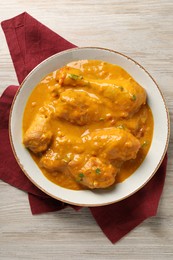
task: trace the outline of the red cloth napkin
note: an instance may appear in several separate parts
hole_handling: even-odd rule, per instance
[[[35,66],[48,57],[63,50],[75,47],[75,46],[42,24],[25,12],[11,19],[2,22],[1,24],[4,31],[17,76],[19,83],[21,83],[26,76]],[[108,206],[96,207],[90,208],[91,213],[102,230],[109,239],[114,243],[120,239],[147,218],[156,215],[159,201],[163,189],[166,173],[167,159],[167,155],[166,155],[159,169],[152,179],[140,190],[137,193],[122,201]],[[18,165],[13,155],[9,141],[8,128],[9,115],[11,104],[18,87],[16,86],[9,86],[4,92],[0,99],[0,178],[11,185],[28,193],[29,201],[32,213],[35,214],[44,213],[52,211],[57,211],[63,209],[69,205],[54,199],[44,193],[31,183],[29,179],[24,174]],[[71,206],[76,210],[80,209],[80,207]]]

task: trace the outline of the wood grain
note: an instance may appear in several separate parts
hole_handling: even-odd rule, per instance
[[[114,245],[105,237],[86,208],[76,213],[71,208],[58,212],[32,216],[28,203],[27,194],[10,186],[4,182],[0,182],[0,259],[78,259],[96,259],[100,260],[105,259],[173,259],[173,159],[173,143],[171,135],[168,151],[169,157],[167,171],[167,176],[162,197],[160,202],[157,216],[147,220]],[[33,1],[10,0],[1,2],[0,21],[13,17],[24,11],[26,11],[40,21],[70,41],[79,46],[97,46],[111,48],[130,56],[144,66],[156,80],[164,95],[170,113],[171,127],[173,120],[173,16],[173,0],[148,0],[144,1],[134,0],[103,0],[90,0],[86,1],[78,0],[53,0],[49,1],[41,0]],[[0,94],[10,84],[18,84],[3,32],[0,29]]]

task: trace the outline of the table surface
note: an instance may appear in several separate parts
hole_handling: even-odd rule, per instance
[[[70,208],[58,212],[33,216],[30,211],[27,194],[1,181],[0,186],[0,259],[92,259],[169,259],[173,259],[173,160],[173,144],[171,136],[168,151],[169,156],[166,180],[157,215],[146,220],[114,245],[106,238],[86,207],[77,213]],[[49,1],[41,0],[33,1],[9,0],[1,2],[0,13],[0,21],[11,18],[25,11],[71,42],[78,46],[99,46],[113,49],[132,57],[147,69],[157,82],[164,96],[172,119],[173,115],[173,0],[149,0],[143,1],[131,0],[89,0],[85,1],[79,0],[53,0]],[[9,84],[18,84],[4,35],[0,29],[0,95]]]

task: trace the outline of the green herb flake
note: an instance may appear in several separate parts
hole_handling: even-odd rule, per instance
[[[69,161],[69,159],[67,158],[65,158],[61,160],[65,163],[68,163]]]
[[[79,75],[73,74],[69,74],[69,76],[68,74],[69,78],[74,79],[72,80],[82,79],[83,77]]]
[[[120,86],[118,88],[122,91],[124,91],[124,87]]]
[[[60,158],[59,154],[56,154],[54,158],[55,160],[59,160]]]
[[[104,118],[99,118],[99,121],[104,121]]]
[[[133,94],[131,98],[133,101],[136,101],[136,95]]]
[[[100,174],[101,172],[100,168],[98,168],[95,170],[96,174]]]
[[[150,143],[146,140],[145,140],[142,145],[141,147],[143,148],[144,147],[148,145]]]
[[[125,129],[125,126],[124,125],[120,125],[116,127],[119,129]]]
[[[80,182],[81,181],[83,181],[84,175],[83,173],[79,173],[78,175],[79,179],[76,180]]]

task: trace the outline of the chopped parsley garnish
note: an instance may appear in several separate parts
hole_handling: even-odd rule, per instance
[[[55,160],[59,160],[60,157],[59,154],[56,154],[54,158]]]
[[[66,163],[67,163],[71,160],[67,157],[66,157],[61,160]]]
[[[74,74],[69,74],[69,77],[74,80],[80,79],[84,78],[82,76]]]
[[[98,168],[95,170],[96,174],[100,174],[101,172],[100,168]]]
[[[120,125],[116,127],[120,129],[125,129],[125,126],[124,125]]]
[[[79,179],[76,181],[83,181],[84,175],[83,173],[79,173],[78,175]]]
[[[133,101],[136,101],[136,95],[133,94],[131,98]]]
[[[144,147],[148,145],[150,143],[146,140],[145,140],[142,145],[141,147]]]
[[[118,87],[122,92],[124,89],[124,87],[120,86]]]
[[[115,84],[113,84],[113,86],[121,91],[124,91],[124,87],[120,86],[118,86]]]

